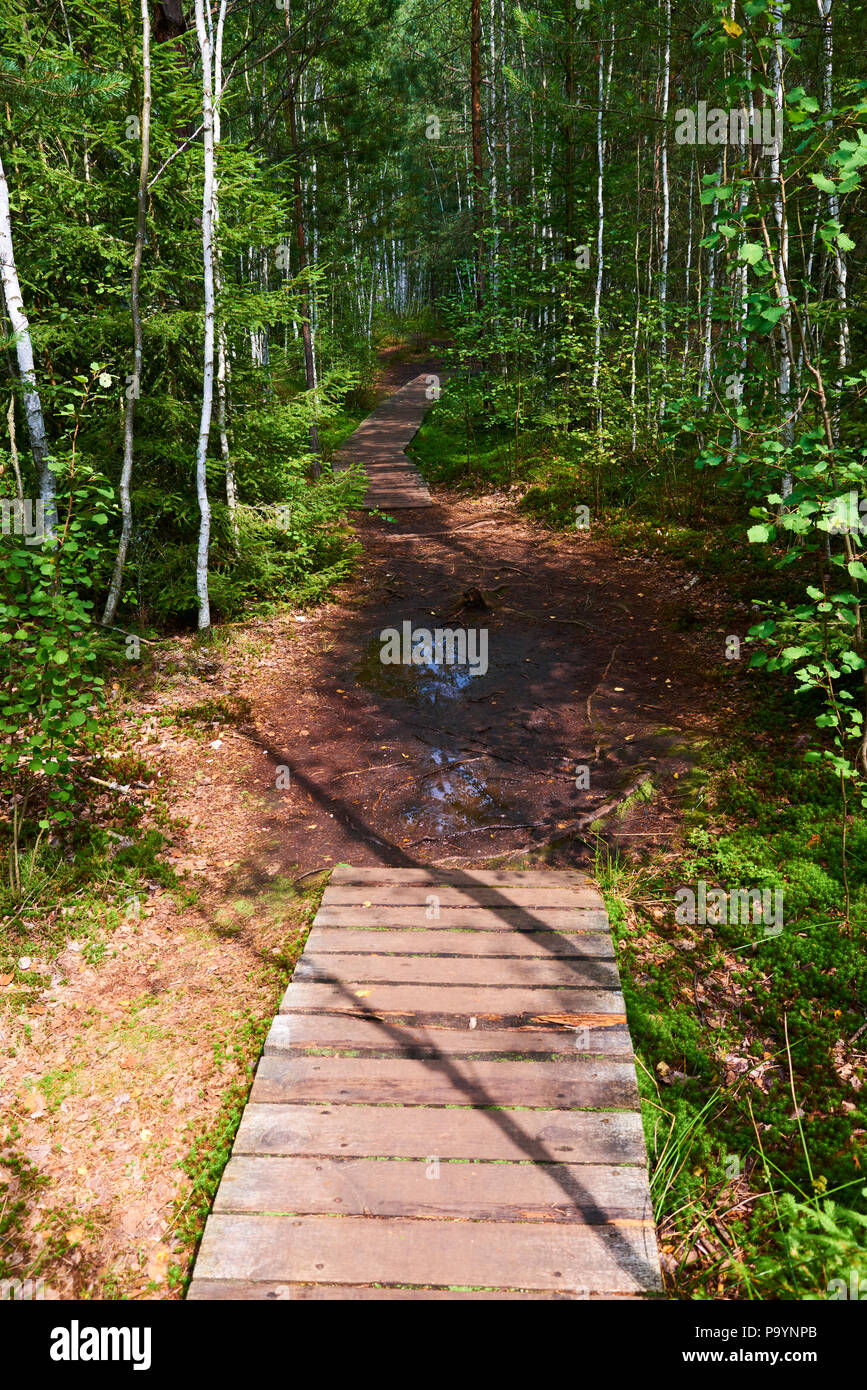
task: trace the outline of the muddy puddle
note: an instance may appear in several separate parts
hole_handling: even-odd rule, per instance
[[[424,659],[410,663],[402,662],[389,663],[383,660],[384,647],[381,636],[377,635],[368,644],[354,674],[359,684],[387,698],[396,698],[424,705],[457,699],[472,687],[481,690],[488,671],[480,669],[479,662]]]
[[[493,787],[486,765],[489,760],[483,756],[462,757],[459,751],[432,747],[429,754],[431,770],[417,777],[410,796],[402,809],[402,815],[408,825],[423,827],[426,831],[444,834],[454,828],[474,828],[493,823],[509,824],[510,818],[517,818],[513,807],[503,794]]]

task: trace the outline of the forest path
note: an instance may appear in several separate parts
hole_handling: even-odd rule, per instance
[[[264,665],[280,672],[265,702],[260,677],[239,737],[261,753],[262,848],[246,865],[261,876],[263,861],[331,869],[330,882],[267,1042],[235,1148],[207,1226],[191,1290],[193,1298],[453,1297],[457,1296],[640,1297],[660,1287],[632,1050],[604,901],[574,865],[588,862],[599,832],[619,846],[664,846],[674,829],[704,714],[700,670],[712,659],[683,628],[684,607],[668,577],[580,535],[552,534],[495,504],[437,497],[430,507],[395,521],[372,515],[357,523],[368,553],[361,572],[335,604],[287,620]],[[465,659],[407,661],[412,634],[441,627],[466,633]],[[386,641],[397,641],[400,660],[382,662]],[[494,855],[509,867],[479,870]]]
[[[422,373],[392,392],[358,427],[342,445],[334,457],[333,468],[338,473],[356,465],[363,468],[370,482],[362,503],[365,508],[390,510],[431,506],[431,497],[424,479],[405,451],[418,429],[434,398],[430,393],[438,380],[433,374]]]
[[[336,867],[270,1033],[230,1159],[206,1225],[189,1294],[190,1299],[638,1298],[662,1289],[635,1070],[612,942],[602,898],[580,873]],[[425,926],[409,925],[424,912]]]

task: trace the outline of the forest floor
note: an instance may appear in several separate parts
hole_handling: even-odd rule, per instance
[[[710,584],[659,562],[626,557],[587,533],[557,534],[516,516],[502,495],[467,498],[438,490],[432,508],[357,520],[364,553],[355,576],[317,609],[252,614],[206,647],[183,635],[154,647],[131,687],[114,692],[123,748],[149,768],[148,781],[128,793],[147,805],[142,827],[162,824],[175,883],[153,882],[117,925],[91,903],[87,944],[46,931],[46,950],[29,964],[30,987],[3,981],[16,1006],[6,1024],[0,1087],[17,1164],[18,1206],[4,1237],[18,1248],[10,1263],[19,1278],[38,1272],[50,1297],[179,1297],[208,1199],[231,1141],[261,1041],[300,950],[327,871],[335,864],[498,863],[593,867],[599,832],[625,856],[669,853],[685,800],[695,795],[693,767],[727,715],[718,690],[728,673],[723,651],[731,619]],[[489,646],[486,673],[381,664],[380,633],[409,621],[416,627],[486,628]],[[387,366],[383,385],[389,389],[437,364],[419,356]],[[683,631],[685,598],[701,626]]]

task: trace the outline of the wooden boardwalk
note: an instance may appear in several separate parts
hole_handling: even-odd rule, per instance
[[[250,1098],[203,1237],[188,1297],[193,1299],[642,1298],[661,1288],[634,1063],[610,932],[601,898],[580,873],[338,867],[334,870],[306,945],[267,1039]]]
[[[342,445],[333,462],[334,472],[340,472],[355,464],[361,465],[368,476],[369,485],[362,504],[367,509],[377,508],[387,510],[431,506],[431,497],[423,478],[404,450],[417,432],[425,413],[432,403],[427,394],[434,381],[430,373],[423,373],[388,397],[356,430]]]

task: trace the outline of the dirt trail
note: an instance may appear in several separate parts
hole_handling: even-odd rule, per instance
[[[271,677],[260,671],[243,687],[254,716],[239,732],[260,755],[253,785],[272,807],[261,828],[280,858],[303,869],[344,860],[354,863],[473,862],[494,856],[530,853],[559,864],[586,862],[595,841],[594,814],[614,808],[605,823],[609,840],[644,849],[671,836],[692,748],[709,728],[709,671],[724,667],[724,628],[713,623],[714,599],[687,575],[661,572],[655,561],[624,558],[585,531],[562,536],[520,519],[498,499],[468,500],[437,490],[433,507],[397,513],[393,523],[360,515],[356,523],[366,553],[357,578],[321,610],[268,623]],[[408,623],[412,630],[461,627],[487,631],[486,674],[472,674],[468,667],[383,665],[381,633]],[[432,359],[390,364],[386,380],[393,387],[439,365]],[[697,606],[706,609],[701,633],[678,631]],[[290,769],[291,789],[273,793],[278,768]]]

